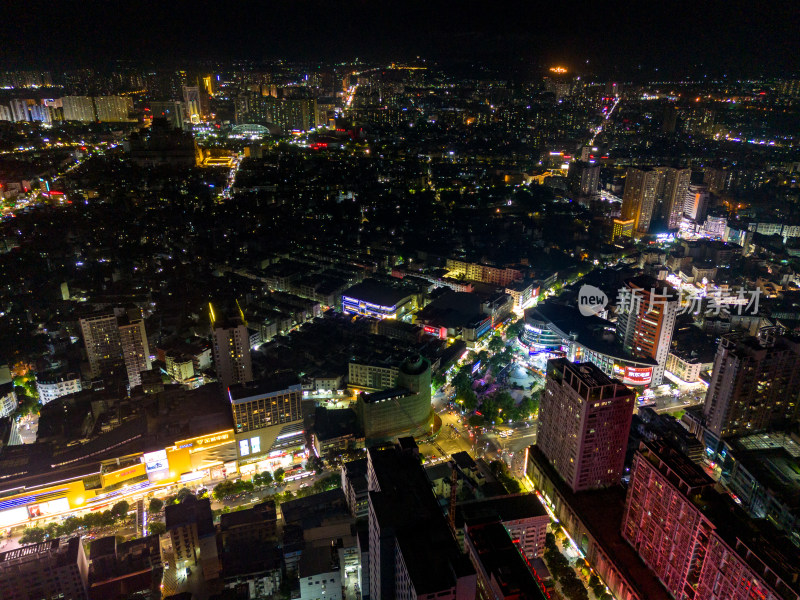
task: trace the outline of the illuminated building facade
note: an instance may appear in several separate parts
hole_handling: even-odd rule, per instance
[[[539,413],[539,430],[537,444],[552,466],[574,492],[613,486],[621,481],[629,431],[635,403],[635,392],[618,381],[611,379],[591,363],[572,363],[565,359],[548,360],[545,389],[542,395]]]
[[[718,438],[749,434],[796,421],[798,414],[798,396],[800,392],[800,341],[793,336],[779,335],[772,329],[761,330],[758,338],[739,334],[726,335],[721,340],[715,357],[711,381],[708,388],[703,409],[707,430]]]
[[[527,347],[531,356],[542,355],[546,357],[563,356],[574,362],[591,362],[608,376],[621,380],[625,385],[639,387],[650,386],[657,363],[651,358],[634,356],[617,343],[608,343],[607,338],[613,334],[614,324],[598,317],[584,317],[574,308],[547,301],[525,311],[525,326],[519,337],[520,344]]]
[[[18,408],[18,400],[14,388],[13,382],[9,382],[0,384],[0,418],[10,417]]]
[[[767,600],[797,600],[800,596],[796,575],[800,557],[795,547],[779,545],[776,540],[762,536],[730,499],[714,490],[715,482],[699,467],[684,455],[660,442],[644,442],[636,453],[622,523],[622,535],[675,598],[692,598],[696,600],[749,600],[756,598]]]
[[[232,319],[214,324],[213,337],[213,355],[217,377],[224,389],[233,385],[251,382],[253,379],[249,332],[245,324],[239,320]]]
[[[78,509],[107,509],[127,494],[147,491],[163,485],[200,480],[205,478],[220,479],[237,472],[237,457],[234,430],[228,429],[177,441],[165,448],[123,456],[81,467],[54,463],[48,475],[30,475],[21,466],[18,473],[6,472],[0,481],[0,528],[31,523],[40,518],[51,518]]]
[[[310,98],[279,98],[257,94],[249,94],[235,98],[236,124],[274,124],[287,131],[297,130],[306,131],[317,127],[317,112],[316,99]]]
[[[611,240],[612,242],[620,238],[632,238],[634,233],[635,221],[634,219],[623,220],[621,219],[613,219]]]
[[[627,297],[619,304],[616,331],[616,336],[620,345],[633,356],[653,359],[656,363],[652,374],[651,385],[656,386],[661,384],[674,330],[679,303],[677,292],[671,287],[648,276],[642,276],[626,281],[625,285]]]
[[[704,185],[692,185],[690,184],[687,189],[684,203],[683,212],[684,216],[698,223],[704,222],[709,202],[709,195],[708,186]]]
[[[86,316],[79,321],[89,364],[90,378],[95,379],[109,366],[121,359],[120,333],[115,315],[111,310]]]
[[[232,386],[228,391],[234,420],[235,435],[240,466],[247,465],[243,472],[247,472],[250,466],[255,470],[272,469],[292,461],[295,454],[304,450],[305,446],[301,403],[302,399],[302,386],[295,376],[284,376],[243,385]]]
[[[201,103],[201,89],[197,86],[183,86],[182,90],[187,119],[192,123],[196,124],[200,122],[201,117],[205,116],[203,110]]]
[[[141,385],[141,372],[151,370],[150,352],[145,329],[145,324],[140,309],[129,309],[118,321],[120,342],[130,387]]]
[[[623,221],[633,220],[635,233],[639,235],[648,233],[656,204],[660,172],[649,168],[629,168],[627,171],[621,211],[621,217]]]
[[[93,100],[90,96],[66,96],[61,99],[62,103],[63,117],[65,121],[77,121],[87,123],[95,121],[95,112]]]
[[[372,280],[366,280],[345,290],[342,295],[342,311],[346,314],[357,314],[382,319],[400,319],[415,309],[417,304],[415,295],[403,290],[378,283]]]
[[[667,225],[670,230],[677,229],[683,216],[685,200],[690,182],[691,174],[691,169],[687,168],[683,169],[671,168],[662,168],[664,175],[664,184],[662,196],[663,213],[667,221]]]
[[[44,405],[60,397],[79,392],[82,388],[81,379],[77,373],[68,373],[49,376],[46,374],[38,375],[36,384],[40,403]],[[0,416],[2,412],[0,409]]]
[[[478,263],[474,263],[453,259],[447,259],[446,266],[449,271],[448,276],[453,277],[461,276],[468,280],[486,283],[495,284],[499,286],[510,286],[513,282],[523,279],[522,272],[517,269],[500,267]]]
[[[97,120],[101,122],[126,122],[130,121],[129,115],[133,110],[133,101],[131,97],[119,96],[98,96],[93,99],[94,101]]]

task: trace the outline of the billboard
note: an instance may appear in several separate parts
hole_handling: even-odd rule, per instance
[[[149,481],[155,481],[160,480],[165,478],[169,470],[169,465],[166,450],[160,450],[155,452],[145,453],[143,457],[143,461],[145,464],[146,471]]]
[[[636,367],[626,366],[624,368],[622,381],[627,385],[640,386],[649,385],[651,381],[653,372],[653,367]]]
[[[423,327],[424,332],[438,337],[441,339],[446,339],[447,335],[447,329],[443,327],[438,327],[427,325]]]

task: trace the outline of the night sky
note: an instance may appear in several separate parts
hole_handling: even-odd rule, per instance
[[[42,1],[5,0],[0,3],[2,49],[0,59],[4,68],[96,65],[118,58],[166,62],[190,59],[264,59],[283,58],[291,60],[408,59],[417,55],[445,62],[465,63],[474,60],[522,75],[555,61],[587,73],[614,74],[651,79],[676,75],[787,75],[800,69],[800,11],[797,1],[703,1],[640,0],[635,2],[578,1],[518,2],[431,1],[326,1],[293,0],[253,2],[121,1]]]

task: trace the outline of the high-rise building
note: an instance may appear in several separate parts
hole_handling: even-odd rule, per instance
[[[684,216],[698,223],[704,223],[708,207],[709,197],[708,185],[700,184],[698,185],[690,184],[687,189],[684,201],[683,212]]]
[[[316,99],[310,98],[279,98],[250,93],[237,98],[235,104],[236,124],[274,124],[285,130],[301,130],[306,131],[317,126],[317,116]]]
[[[612,226],[612,233],[611,240],[612,242],[620,238],[631,238],[633,237],[635,222],[633,219],[626,220],[614,219]]]
[[[236,384],[245,383],[253,380],[249,333],[245,324],[241,320],[232,319],[214,324],[213,337],[213,353],[217,378],[222,384],[224,389]]]
[[[79,321],[88,360],[91,379],[97,378],[104,371],[122,358],[119,330],[116,317],[113,311],[104,311],[83,317]]]
[[[413,439],[403,438],[410,443],[383,450],[372,448],[368,451],[367,477],[368,485],[369,576],[370,598],[374,600],[394,600],[437,599],[451,600],[472,599],[476,597],[477,578],[475,570],[470,561],[461,551],[434,494],[423,468]]]
[[[672,230],[677,229],[683,215],[685,200],[691,177],[691,169],[665,168],[665,175],[664,188],[662,200],[664,209],[664,215],[666,219],[668,228]]]
[[[797,576],[800,554],[787,540],[762,533],[727,496],[714,490],[715,482],[699,467],[684,455],[661,442],[643,442],[635,456],[622,524],[622,536],[637,552],[648,568],[652,570],[674,598],[698,600],[799,600],[800,594]]]
[[[627,443],[635,402],[635,393],[619,381],[610,378],[592,363],[572,363],[562,358],[548,361],[546,382],[540,405],[537,445],[568,486],[575,492],[611,486],[619,483],[622,476]]]
[[[304,445],[301,403],[302,399],[302,388],[297,377],[289,374],[249,383],[231,386],[228,391],[234,422],[234,431],[237,444],[239,464],[257,463],[265,459],[276,450],[280,450],[282,454],[289,454],[292,448],[300,447]],[[259,470],[266,470],[266,466],[259,465]]]
[[[133,109],[133,102],[131,97],[119,96],[99,96],[93,98],[95,106],[96,116],[97,120],[101,122],[126,122],[130,121],[129,114]]]
[[[634,220],[634,231],[640,235],[648,233],[656,204],[659,179],[660,175],[658,171],[650,168],[631,168],[627,170],[621,213],[621,220]]]
[[[588,162],[578,161],[573,161],[569,166],[567,180],[572,192],[581,196],[590,196],[598,194],[600,168],[600,164],[592,164]]]
[[[616,335],[618,341],[628,353],[636,357],[654,359],[657,364],[654,368],[650,385],[657,386],[661,384],[674,330],[679,303],[678,294],[673,288],[649,276],[640,276],[626,281],[618,311]]]
[[[686,115],[683,124],[683,129],[685,133],[705,137],[710,137],[714,134],[715,115],[715,111],[707,108],[695,108],[689,110]]]
[[[664,108],[661,131],[665,133],[675,133],[677,122],[678,111],[674,104],[667,104]]]
[[[77,121],[87,123],[96,121],[94,103],[92,98],[88,96],[66,96],[61,99],[62,103],[63,117],[65,121]]]
[[[207,75],[202,77],[202,82],[204,91],[209,95],[213,97],[214,91],[214,87],[215,81],[213,75]]]
[[[124,316],[120,318],[118,324],[120,341],[130,387],[141,385],[141,372],[151,370],[150,352],[146,334],[144,320],[139,308],[127,310]]]
[[[800,339],[793,336],[779,335],[771,328],[762,330],[757,338],[740,334],[730,334],[723,337],[718,347],[703,410],[708,431],[718,438],[740,435],[765,430],[773,426],[793,423],[798,417],[798,397],[800,393]]]
[[[183,86],[182,88],[184,104],[186,111],[187,120],[193,123],[199,123],[201,118],[203,115],[201,104],[201,92],[199,86]]]
[[[14,98],[9,101],[10,110],[12,117],[12,121],[20,122],[23,121],[30,121],[31,119],[29,109],[29,104],[34,101],[26,99]]]
[[[43,598],[61,598],[75,600],[88,600],[88,563],[80,537],[68,538],[59,538],[32,545],[23,546],[0,554],[0,597],[4,600],[39,600]]]

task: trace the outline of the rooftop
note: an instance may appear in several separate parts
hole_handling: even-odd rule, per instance
[[[222,514],[220,517],[220,530],[224,531],[230,528],[267,521],[271,521],[275,522],[277,520],[275,503],[272,499],[255,505],[248,509]]]
[[[394,531],[397,542],[417,594],[433,593],[454,587],[457,578],[474,572],[473,567],[462,553],[431,489],[430,484],[418,459],[413,452],[397,449],[381,450],[369,449],[369,458],[377,480],[379,491],[369,491],[369,497],[381,530]]]
[[[493,517],[503,522],[539,517],[549,517],[543,506],[534,493],[524,493],[501,496],[485,499],[474,500],[457,504],[456,525],[488,517]]]
[[[345,496],[341,488],[331,490],[282,503],[280,507],[285,523],[300,523],[304,528],[317,527],[325,522],[340,519],[349,519],[350,515]]]
[[[248,383],[231,386],[227,391],[232,402],[242,402],[255,398],[285,391],[290,391],[301,390],[299,377],[294,373],[283,373],[272,377]]]
[[[398,303],[412,295],[411,291],[388,285],[372,279],[367,279],[343,291],[342,295],[369,303],[388,308],[394,308]]]
[[[198,537],[204,537],[208,535],[213,535],[215,530],[210,505],[210,501],[208,498],[196,499],[192,496],[188,496],[181,503],[168,505],[165,509],[165,517],[167,532],[176,528],[196,523]]]
[[[466,533],[470,547],[475,551],[474,560],[479,562],[483,570],[494,584],[498,586],[504,598],[511,597],[521,600],[544,600],[548,597],[544,593],[531,569],[513,542],[506,528],[498,521],[468,526]]]

